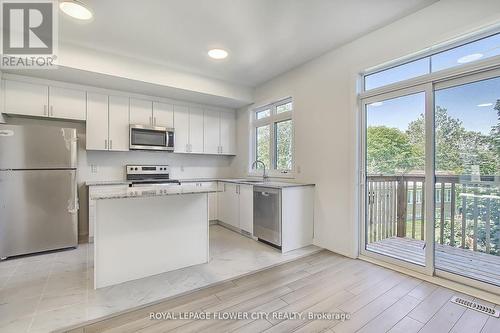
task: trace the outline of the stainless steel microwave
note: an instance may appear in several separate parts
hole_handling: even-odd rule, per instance
[[[129,148],[132,150],[146,150],[169,151],[174,151],[174,129],[170,128],[154,126],[136,125],[130,125],[130,143]]]

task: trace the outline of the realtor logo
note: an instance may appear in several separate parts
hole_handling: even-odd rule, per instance
[[[56,53],[57,47],[57,12],[55,8],[56,2],[51,0],[20,1],[12,0],[0,0],[1,5],[2,31],[2,51],[1,68],[16,68],[20,69],[27,68],[31,69],[38,68],[55,68]]]

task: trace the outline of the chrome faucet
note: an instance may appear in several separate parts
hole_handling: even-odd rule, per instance
[[[255,160],[252,164],[251,168],[253,169],[256,168],[259,163],[262,164],[263,168],[263,182],[265,182],[268,177],[267,173],[266,172],[266,167],[265,163],[260,160]]]

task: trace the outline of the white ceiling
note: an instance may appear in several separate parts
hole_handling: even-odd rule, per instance
[[[60,14],[60,42],[132,57],[144,61],[161,64],[176,69],[249,86],[255,86],[321,54],[433,3],[438,0],[211,0],[144,0],[140,1],[124,0],[84,0],[94,12],[94,20],[83,23]],[[226,60],[214,61],[206,56],[207,50],[215,47],[226,49],[231,53]]]

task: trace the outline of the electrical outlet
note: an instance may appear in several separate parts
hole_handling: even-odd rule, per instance
[[[97,165],[91,165],[91,173],[95,173],[93,174],[97,173]]]

